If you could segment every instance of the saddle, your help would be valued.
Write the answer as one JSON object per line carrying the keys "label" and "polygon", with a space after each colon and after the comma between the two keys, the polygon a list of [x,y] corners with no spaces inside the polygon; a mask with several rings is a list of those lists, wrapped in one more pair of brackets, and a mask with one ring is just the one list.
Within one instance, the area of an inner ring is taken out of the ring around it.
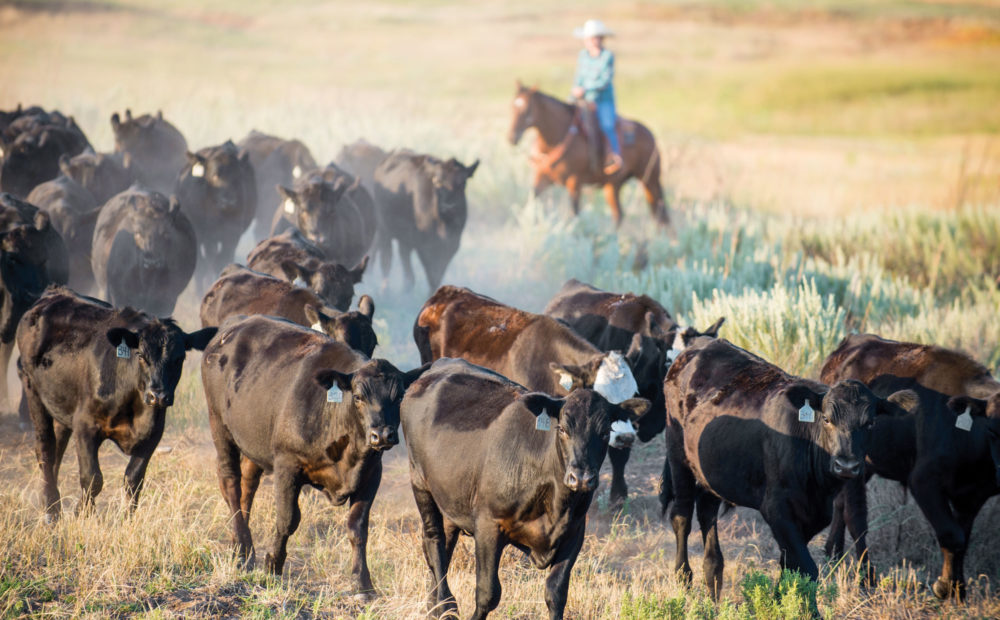
{"label": "saddle", "polygon": [[[598,177],[602,174],[605,155],[609,150],[606,137],[598,122],[594,103],[583,101],[577,101],[577,113],[574,117],[574,125],[587,144],[590,168]],[[636,125],[634,121],[616,116],[615,129],[621,147],[635,144]]]}

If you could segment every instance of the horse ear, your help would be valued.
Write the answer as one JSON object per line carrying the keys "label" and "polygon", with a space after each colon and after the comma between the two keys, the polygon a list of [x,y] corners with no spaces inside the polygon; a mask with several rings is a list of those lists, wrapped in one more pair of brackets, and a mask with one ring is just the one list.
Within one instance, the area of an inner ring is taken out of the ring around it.
{"label": "horse ear", "polygon": [[537,92],[539,88],[538,84],[536,83],[530,88],[530,92],[533,93]]}
{"label": "horse ear", "polygon": [[516,89],[519,91],[523,90],[524,88],[523,84],[519,78],[517,78],[516,81]]}

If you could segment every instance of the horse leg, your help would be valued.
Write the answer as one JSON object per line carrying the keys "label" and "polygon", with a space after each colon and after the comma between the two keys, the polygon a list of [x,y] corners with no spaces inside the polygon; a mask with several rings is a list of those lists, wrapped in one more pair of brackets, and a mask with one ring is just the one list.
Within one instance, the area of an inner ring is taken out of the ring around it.
{"label": "horse leg", "polygon": [[571,205],[574,216],[579,216],[580,190],[579,177],[574,175],[567,178],[565,185],[570,197]]}
{"label": "horse leg", "polygon": [[552,185],[552,181],[548,175],[544,174],[540,171],[536,170],[534,175],[533,186],[533,197],[538,198],[542,192]]}
{"label": "horse leg", "polygon": [[622,220],[619,195],[621,185],[618,183],[606,183],[604,187],[605,198],[610,208],[611,214],[615,221],[616,227],[620,227]]}

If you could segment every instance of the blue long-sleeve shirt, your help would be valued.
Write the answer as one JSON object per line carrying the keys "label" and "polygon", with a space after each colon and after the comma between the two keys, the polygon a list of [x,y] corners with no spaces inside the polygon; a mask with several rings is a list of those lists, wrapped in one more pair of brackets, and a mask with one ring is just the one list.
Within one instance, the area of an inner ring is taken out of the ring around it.
{"label": "blue long-sleeve shirt", "polygon": [[576,72],[574,80],[574,86],[581,86],[584,90],[584,100],[591,102],[614,102],[614,91],[612,82],[614,74],[614,56],[612,52],[604,48],[597,57],[593,57],[584,49],[579,52]]}

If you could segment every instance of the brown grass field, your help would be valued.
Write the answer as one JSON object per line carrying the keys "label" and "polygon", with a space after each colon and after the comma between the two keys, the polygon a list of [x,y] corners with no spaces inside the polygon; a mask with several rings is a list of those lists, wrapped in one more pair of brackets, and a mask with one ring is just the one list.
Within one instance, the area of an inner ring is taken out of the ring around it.
{"label": "brown grass field", "polygon": [[[662,150],[677,225],[694,230],[699,206],[723,201],[757,217],[790,217],[813,226],[838,225],[917,207],[922,217],[1000,205],[1000,1],[818,0],[814,2],[735,0],[568,2],[542,0],[318,2],[95,0],[0,0],[0,109],[34,103],[71,113],[99,151],[113,148],[108,116],[129,106],[136,114],[159,109],[185,133],[192,150],[258,129],[307,142],[319,162],[330,161],[342,144],[363,137],[387,147],[401,146],[483,162],[470,185],[471,221],[447,279],[537,312],[561,283],[537,257],[553,234],[568,234],[566,197],[556,190],[544,198],[539,222],[524,218],[529,181],[526,142],[513,148],[504,141],[515,78],[558,94],[568,91],[577,44],[569,33],[588,16],[600,16],[616,30],[618,109],[650,124]],[[345,512],[311,491],[302,495],[303,522],[291,540],[284,576],[241,571],[232,555],[198,372],[200,355],[189,356],[160,452],[153,457],[138,511],[126,518],[121,483],[126,459],[109,443],[100,451],[106,483],[93,515],[72,515],[79,492],[75,447],[68,448],[60,478],[65,517],[52,527],[41,521],[40,478],[31,440],[10,411],[0,416],[0,616],[56,617],[417,618],[424,614],[426,571],[403,445],[387,453],[385,474],[372,515],[369,561],[380,598],[364,607],[349,596]],[[796,618],[799,608],[754,606],[739,585],[756,570],[777,578],[778,551],[766,525],[754,511],[736,508],[720,520],[726,561],[723,601],[714,606],[701,585],[699,535],[690,537],[696,585],[688,591],[672,575],[674,535],[659,514],[656,486],[665,451],[662,436],[635,450],[627,471],[631,500],[620,514],[607,509],[608,465],[588,522],[588,537],[572,577],[567,615],[576,618]],[[871,486],[871,548],[880,579],[871,589],[857,586],[850,561],[824,561],[821,534],[811,544],[822,573],[818,606],[823,618],[1000,617],[1000,504],[992,499],[977,520],[966,568],[971,593],[965,605],[937,601],[926,587],[940,568],[941,555],[918,507],[894,484],[876,480]],[[966,347],[993,364],[997,361],[996,291],[946,297],[935,272],[908,275],[915,287],[938,301],[911,322],[851,323],[904,339],[939,335],[938,344]],[[373,270],[357,292],[375,296],[380,346],[375,353],[408,370],[419,358],[409,335],[414,314],[428,293],[418,271],[416,291],[380,290]],[[544,574],[510,551],[501,564],[502,599],[495,618],[542,618]],[[463,614],[473,608],[474,568],[470,540],[462,539],[449,578]],[[623,193],[626,212],[621,244],[654,238],[645,208],[630,185]],[[268,547],[274,518],[270,481],[265,477],[251,525],[259,551]],[[816,356],[782,350],[774,360],[801,374],[816,374]],[[175,317],[187,330],[196,328],[199,298],[190,288],[182,297]],[[599,225],[607,226],[602,199],[596,191],[584,199]],[[983,238],[995,238],[1000,226],[991,214]],[[961,258],[937,256],[934,269]],[[910,274],[906,263],[887,272]]]}

